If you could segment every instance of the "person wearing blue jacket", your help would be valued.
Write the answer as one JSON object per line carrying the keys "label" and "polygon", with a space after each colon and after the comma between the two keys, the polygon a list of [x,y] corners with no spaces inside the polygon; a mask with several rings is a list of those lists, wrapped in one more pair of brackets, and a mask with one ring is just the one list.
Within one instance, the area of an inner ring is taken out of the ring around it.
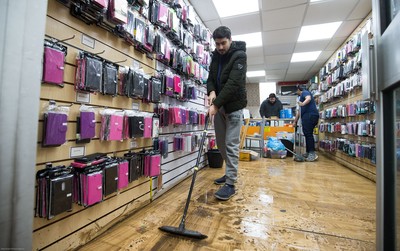
{"label": "person wearing blue jacket", "polygon": [[[316,104],[312,95],[305,87],[301,85],[297,85],[297,94],[299,98],[298,104],[300,108],[302,128],[305,138],[306,148],[306,152],[304,156],[306,161],[310,161],[311,162],[317,160],[319,156],[315,152],[315,143],[313,133],[314,128],[318,123],[319,117],[319,113]],[[299,112],[298,111],[295,118],[294,123],[296,126],[299,119]]]}

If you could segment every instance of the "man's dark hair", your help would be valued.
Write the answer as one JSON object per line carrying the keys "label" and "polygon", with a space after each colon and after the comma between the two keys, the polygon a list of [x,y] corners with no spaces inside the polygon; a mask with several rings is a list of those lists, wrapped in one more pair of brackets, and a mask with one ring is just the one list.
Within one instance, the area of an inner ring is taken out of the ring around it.
{"label": "man's dark hair", "polygon": [[228,27],[224,26],[221,26],[214,30],[213,35],[213,39],[219,39],[226,38],[231,39],[231,31]]}
{"label": "man's dark hair", "polygon": [[296,86],[298,90],[302,91],[306,89],[307,88],[303,85],[297,84]]}

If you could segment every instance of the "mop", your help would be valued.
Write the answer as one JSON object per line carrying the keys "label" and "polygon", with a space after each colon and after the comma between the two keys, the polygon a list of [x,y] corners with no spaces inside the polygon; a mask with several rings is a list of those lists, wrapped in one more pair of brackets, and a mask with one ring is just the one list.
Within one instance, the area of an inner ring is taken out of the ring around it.
{"label": "mop", "polygon": [[292,151],[286,147],[285,148],[285,149],[293,154],[294,158],[293,157],[294,161],[299,162],[304,162],[305,160],[305,158],[300,154],[298,154]]}
{"label": "mop", "polygon": [[197,239],[204,239],[208,237],[208,236],[196,231],[185,229],[185,225],[187,213],[191,197],[192,192],[197,174],[201,156],[207,132],[207,129],[209,121],[209,116],[207,115],[205,119],[205,128],[202,134],[202,136],[198,154],[190,187],[186,203],[182,217],[179,227],[169,226],[163,226],[159,227],[160,230],[168,233]]}
{"label": "mop", "polygon": [[[287,151],[291,152],[293,155],[293,160],[297,162],[304,162],[305,160],[306,159],[302,156],[301,149],[301,134],[302,130],[301,111],[301,107],[298,108],[299,115],[299,119],[300,125],[296,127],[295,134],[295,138],[294,142],[295,152],[294,152],[289,149],[285,147]],[[296,141],[297,143],[299,145],[296,145]],[[298,138],[296,137],[298,136]],[[297,141],[296,139],[297,138]]]}

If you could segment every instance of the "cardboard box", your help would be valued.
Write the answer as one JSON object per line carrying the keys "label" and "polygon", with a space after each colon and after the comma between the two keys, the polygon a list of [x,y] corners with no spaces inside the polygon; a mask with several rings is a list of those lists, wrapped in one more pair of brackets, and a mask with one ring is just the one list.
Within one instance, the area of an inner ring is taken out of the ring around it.
{"label": "cardboard box", "polygon": [[259,153],[256,152],[251,150],[240,150],[239,153],[239,160],[242,161],[250,161],[255,159],[259,157]]}

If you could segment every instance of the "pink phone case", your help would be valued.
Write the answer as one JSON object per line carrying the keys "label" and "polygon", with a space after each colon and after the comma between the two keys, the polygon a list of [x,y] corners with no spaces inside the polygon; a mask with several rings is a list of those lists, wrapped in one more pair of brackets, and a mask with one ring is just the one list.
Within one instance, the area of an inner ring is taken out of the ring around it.
{"label": "pink phone case", "polygon": [[157,155],[151,155],[150,158],[150,169],[149,176],[156,176],[160,175],[161,168],[160,167],[160,161],[161,159],[159,154],[155,154]]}
{"label": "pink phone case", "polygon": [[64,62],[65,56],[64,52],[61,51],[53,48],[48,47],[44,47],[44,55],[43,76],[43,82],[49,83],[53,83],[59,85],[63,84],[64,66]]}
{"label": "pink phone case", "polygon": [[113,115],[111,115],[110,122],[110,131],[109,140],[118,140],[116,141],[122,140],[123,119],[123,116]]}
{"label": "pink phone case", "polygon": [[180,76],[176,75],[175,75],[173,79],[174,85],[174,93],[180,94],[182,93],[182,89],[181,80]]}
{"label": "pink phone case", "polygon": [[102,201],[103,197],[103,193],[102,188],[103,177],[102,172],[97,172],[99,173],[88,174],[87,177],[87,182],[86,197],[85,204],[88,206],[92,205],[101,201]]}
{"label": "pink phone case", "polygon": [[124,161],[119,163],[118,172],[118,189],[122,189],[128,186],[129,180],[128,182],[129,174],[129,165],[128,161]]}
{"label": "pink phone case", "polygon": [[144,117],[144,128],[143,137],[146,138],[151,138],[152,136],[152,117]]}

